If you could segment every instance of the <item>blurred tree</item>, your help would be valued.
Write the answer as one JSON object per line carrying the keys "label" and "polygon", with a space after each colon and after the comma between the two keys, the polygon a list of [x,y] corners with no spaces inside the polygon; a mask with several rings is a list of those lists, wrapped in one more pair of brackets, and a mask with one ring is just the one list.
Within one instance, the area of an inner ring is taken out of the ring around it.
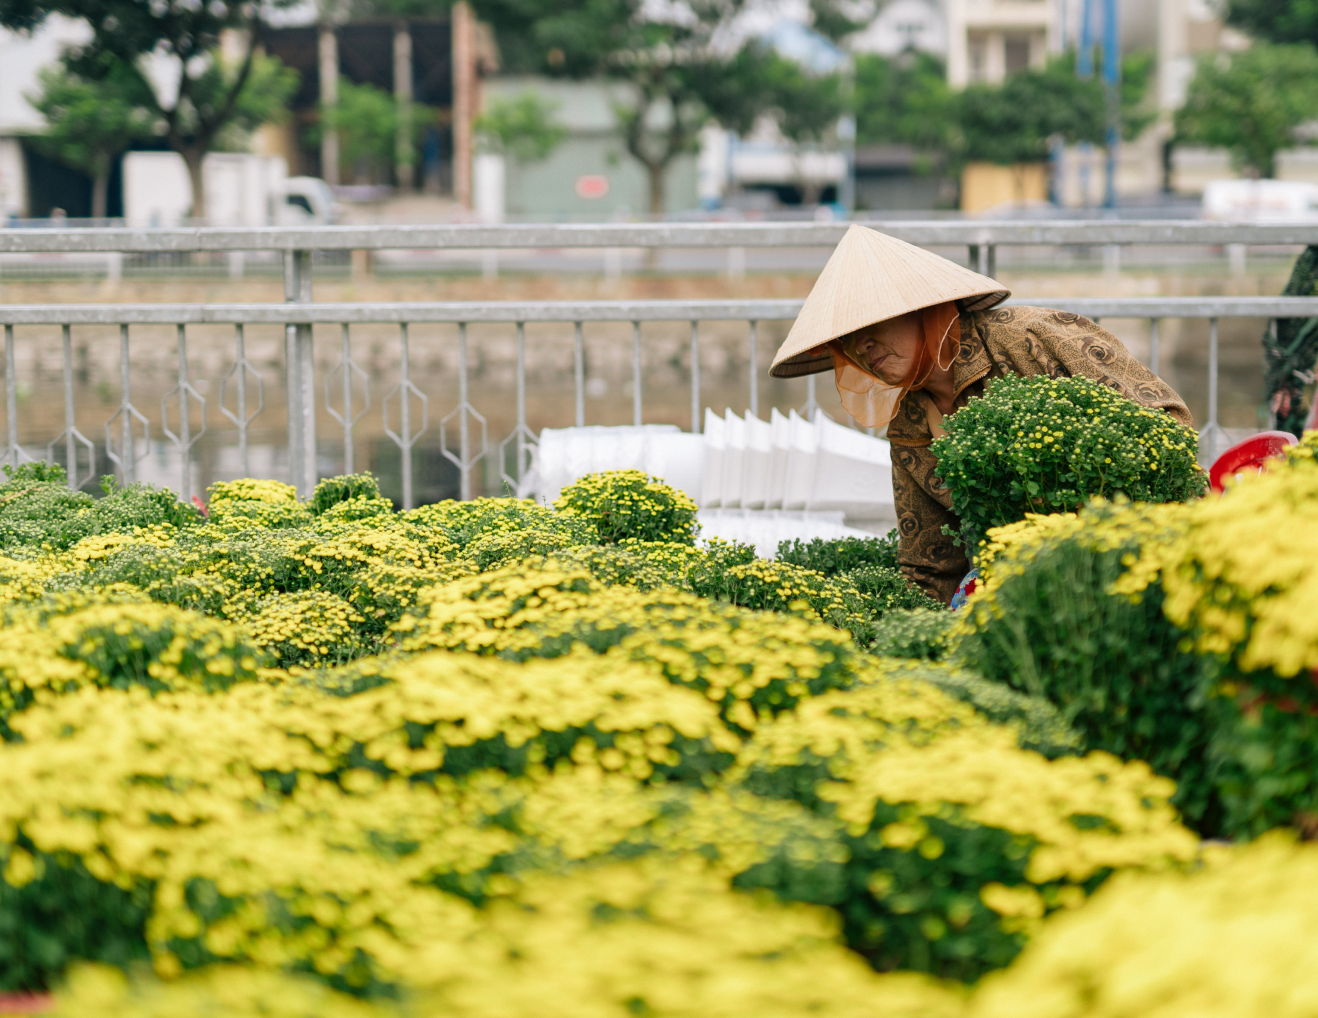
{"label": "blurred tree", "polygon": [[810,25],[815,31],[836,43],[868,26],[876,13],[874,4],[852,0],[809,0]]}
{"label": "blurred tree", "polygon": [[[201,159],[218,144],[227,128],[250,129],[279,111],[296,86],[296,75],[272,58],[257,59],[257,49],[265,15],[276,9],[292,6],[298,0],[266,0],[262,3],[226,3],[222,0],[177,2],[134,0],[0,0],[0,26],[30,32],[53,13],[84,21],[93,33],[89,43],[69,56],[68,69],[92,81],[104,75],[107,55],[134,69],[145,55],[172,63],[174,74],[161,76],[175,82],[166,96],[151,91],[155,111],[165,123],[165,140],[187,162],[194,193],[193,217],[205,217],[205,200],[201,176]],[[239,56],[231,65],[224,65],[218,55],[220,33],[234,29]]]}
{"label": "blurred tree", "polygon": [[1226,21],[1258,38],[1277,43],[1307,43],[1318,45],[1318,5],[1311,0],[1228,0],[1226,7]]}
{"label": "blurred tree", "polygon": [[478,135],[493,141],[503,153],[522,163],[529,163],[545,159],[566,139],[567,129],[553,118],[559,105],[543,99],[533,91],[527,89],[516,96],[492,99],[474,124]]}
{"label": "blurred tree", "polygon": [[805,155],[812,144],[818,145],[835,132],[838,119],[848,108],[841,73],[813,74],[796,61],[784,57],[766,46],[756,44],[747,51],[749,59],[741,62],[740,70],[753,69],[739,83],[745,95],[754,97],[776,121],[783,136],[793,143],[795,177],[804,204],[812,205],[818,202],[822,182],[806,173]]}
{"label": "blurred tree", "polygon": [[[307,128],[304,136],[307,143],[314,148],[320,144],[322,131],[328,128],[337,128],[340,140],[340,158],[358,184],[389,181],[397,156],[398,110],[396,99],[391,93],[370,84],[356,84],[341,76],[338,86],[338,103],[335,108],[323,110],[320,120]],[[436,110],[413,102],[412,107],[413,151],[417,150],[426,130],[436,121]]]}
{"label": "blurred tree", "polygon": [[863,145],[885,144],[910,145],[917,151],[917,168],[925,173],[949,162],[960,142],[956,119],[956,95],[947,83],[943,63],[934,56],[919,52],[907,52],[891,58],[875,54],[858,55],[855,59],[855,103],[857,122],[857,143]]}
{"label": "blurred tree", "polygon": [[[1076,76],[1074,53],[1052,58],[1044,68],[1024,70],[1008,76],[1000,86],[981,84],[969,86],[955,98],[956,122],[960,137],[953,150],[959,158],[1006,164],[1045,160],[1052,139],[1059,137],[1069,144],[1080,142],[1104,143],[1107,117],[1102,83],[1096,76],[1085,80]],[[1153,62],[1152,55],[1142,52],[1129,55],[1122,60],[1122,135],[1129,141],[1156,119],[1156,112],[1148,108],[1147,97]]]}
{"label": "blurred tree", "polygon": [[1253,176],[1273,177],[1277,151],[1296,144],[1295,128],[1313,119],[1318,106],[1318,53],[1310,44],[1274,45],[1259,42],[1247,50],[1233,54],[1211,53],[1199,57],[1185,103],[1175,116],[1176,139],[1229,148],[1235,161]]}
{"label": "blurred tree", "polygon": [[112,56],[103,55],[104,73],[90,80],[72,72],[63,64],[41,69],[38,74],[39,91],[25,96],[30,104],[47,120],[47,133],[31,138],[32,143],[47,155],[89,175],[93,182],[91,215],[95,220],[106,217],[108,177],[115,158],[135,140],[151,136],[157,120],[152,97],[140,77]]}
{"label": "blurred tree", "polygon": [[627,98],[615,103],[614,112],[628,152],[643,165],[648,175],[650,212],[663,213],[667,173],[673,159],[695,148],[699,129],[712,114],[730,129],[745,131],[765,102],[743,85],[756,77],[746,63],[746,51],[726,47],[727,31],[743,0],[691,0],[681,5],[659,5],[642,0],[478,0],[474,5],[479,16],[495,28],[507,68],[575,77],[602,77],[626,84]]}

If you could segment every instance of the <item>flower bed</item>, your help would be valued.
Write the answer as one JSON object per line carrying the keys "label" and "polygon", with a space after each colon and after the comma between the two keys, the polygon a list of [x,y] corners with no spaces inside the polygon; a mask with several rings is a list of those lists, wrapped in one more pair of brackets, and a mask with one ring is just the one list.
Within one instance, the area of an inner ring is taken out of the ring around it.
{"label": "flower bed", "polygon": [[[1070,979],[1060,954],[1107,935],[1120,911],[1155,907],[1157,893],[1210,901],[1220,885],[1180,874],[1201,864],[1199,838],[1180,818],[1162,731],[1104,744],[1097,733],[1121,728],[1119,710],[1076,703],[1065,685],[994,672],[975,651],[1018,576],[1039,572],[1031,551],[1072,532],[1074,516],[995,535],[987,582],[956,626],[902,582],[888,540],[787,547],[771,562],[733,545],[698,546],[681,497],[643,474],[597,475],[565,491],[562,510],[496,498],[396,512],[365,475],[326,480],[306,503],[277,482],[242,481],[213,486],[204,516],[140,486],[86,500],[32,469],[0,485],[4,785],[0,788],[0,990],[53,990],[62,1015],[638,1015],[967,1015],[1000,1011],[1004,985],[1032,999],[1045,978]],[[1199,574],[1193,544],[1140,542],[1152,526],[1190,534],[1201,518],[1179,507],[1164,517],[1111,509],[1103,540],[1067,538],[1086,556],[1118,555],[1091,601],[1132,602],[1117,582],[1167,590],[1144,621],[1164,620],[1192,660],[1218,655],[1209,617],[1163,576]],[[1120,952],[1095,957],[1094,979],[1109,979]],[[1306,873],[1313,853],[1296,847],[1285,864]],[[1280,896],[1250,906],[1272,916],[1290,907]],[[1055,650],[1050,676],[1075,660]]]}

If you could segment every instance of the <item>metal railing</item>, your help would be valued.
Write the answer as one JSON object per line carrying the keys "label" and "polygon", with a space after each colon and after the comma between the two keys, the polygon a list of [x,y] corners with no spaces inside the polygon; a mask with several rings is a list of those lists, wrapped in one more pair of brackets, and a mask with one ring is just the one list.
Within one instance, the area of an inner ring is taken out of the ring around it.
{"label": "metal railing", "polygon": [[[264,378],[244,353],[244,325],[277,325],[285,328],[289,479],[305,496],[316,483],[316,390],[312,327],[317,322],[341,325],[340,362],[324,380],[326,411],[344,428],[346,470],[353,469],[353,430],[369,407],[369,388],[355,411],[353,379],[367,376],[351,355],[350,330],[354,324],[396,324],[399,328],[399,378],[381,406],[385,433],[400,450],[404,506],[413,502],[412,449],[429,427],[429,398],[412,380],[408,325],[443,322],[458,325],[458,402],[440,421],[442,454],[459,469],[461,497],[471,497],[473,468],[490,452],[487,421],[469,401],[466,328],[469,324],[500,322],[516,325],[516,426],[499,444],[499,476],[515,486],[528,468],[536,437],[527,425],[525,327],[530,322],[574,322],[575,421],[585,424],[583,322],[632,322],[633,420],[642,424],[641,322],[690,322],[691,429],[700,431],[700,322],[748,322],[749,410],[758,412],[757,322],[793,320],[802,304],[796,300],[379,303],[312,303],[312,251],[410,249],[605,248],[607,254],[622,248],[827,247],[839,242],[849,223],[773,223],[632,223],[496,226],[469,225],[277,228],[97,229],[45,230],[0,229],[0,254],[279,251],[284,262],[285,304],[172,304],[0,305],[0,324],[5,325],[7,442],[3,461],[17,463],[24,455],[18,439],[14,325],[59,325],[63,329],[64,431],[47,447],[48,460],[62,443],[71,487],[80,487],[95,475],[94,444],[75,427],[71,326],[119,324],[121,403],[106,425],[106,455],[124,480],[132,480],[139,454],[135,428],[149,441],[149,423],[130,398],[129,341],[132,326],[169,324],[177,328],[177,382],[161,404],[162,431],[181,456],[180,491],[185,500],[193,494],[189,453],[206,431],[206,399],[192,383],[188,365],[187,327],[224,323],[235,327],[233,365],[221,381],[220,408],[235,427],[244,472],[249,427],[264,408]],[[969,265],[993,276],[999,245],[1293,245],[1318,243],[1318,225],[1156,221],[875,221],[864,224],[916,245],[934,247],[966,246]],[[1166,318],[1209,319],[1208,418],[1200,437],[1211,459],[1226,438],[1218,422],[1218,319],[1318,316],[1318,298],[1182,297],[1178,298],[1048,298],[1038,303],[1094,318],[1142,318],[1151,321],[1150,367],[1159,370],[1159,323]],[[458,451],[447,448],[447,427],[458,425]],[[201,429],[192,431],[190,405],[201,407]],[[816,408],[812,375],[804,410]],[[88,452],[87,475],[78,467],[78,449]],[[224,399],[232,383],[237,407],[229,411]],[[341,410],[329,397],[337,374]],[[178,431],[168,428],[170,404],[178,415]],[[249,391],[254,381],[256,409],[249,413]],[[413,420],[413,401],[420,405],[420,422]],[[397,428],[391,423],[390,408],[395,401]]]}
{"label": "metal railing", "polygon": [[[316,484],[316,388],[312,352],[312,324],[333,322],[342,328],[340,361],[322,380],[325,411],[343,427],[346,471],[351,471],[354,428],[369,408],[369,389],[359,405],[352,380],[368,376],[351,354],[351,326],[393,324],[398,326],[398,379],[381,406],[385,434],[400,450],[403,505],[413,506],[413,447],[429,427],[429,396],[412,381],[409,326],[427,323],[457,324],[458,401],[440,421],[440,449],[459,471],[461,497],[472,497],[472,469],[497,447],[500,477],[516,488],[530,465],[537,438],[527,424],[525,327],[529,323],[574,323],[573,365],[575,424],[585,424],[584,323],[631,322],[633,423],[644,423],[641,322],[690,322],[691,431],[701,430],[700,323],[739,320],[748,322],[748,410],[758,414],[757,323],[795,319],[801,300],[725,300],[719,301],[477,302],[362,304],[292,302],[283,304],[132,304],[0,306],[6,345],[6,407],[9,432],[4,461],[16,463],[24,457],[18,438],[14,326],[61,325],[65,430],[47,446],[49,461],[62,443],[71,487],[81,487],[95,476],[94,444],[74,426],[72,326],[119,324],[121,403],[105,425],[105,452],[123,481],[131,481],[150,438],[148,420],[132,400],[129,364],[131,326],[172,325],[177,329],[177,383],[160,402],[164,435],[181,456],[180,494],[186,501],[193,493],[190,451],[206,430],[206,397],[198,390],[188,364],[187,331],[190,325],[228,324],[235,328],[232,366],[221,380],[220,407],[235,428],[244,472],[249,428],[264,407],[264,376],[245,356],[245,325],[278,325],[286,329],[285,364],[288,388],[289,479],[305,496]],[[1041,304],[1095,318],[1141,318],[1151,321],[1150,368],[1159,370],[1159,325],[1164,318],[1197,318],[1209,321],[1207,422],[1199,434],[1208,459],[1224,448],[1225,435],[1218,423],[1218,320],[1224,318],[1285,318],[1318,316],[1318,298],[1217,298],[1096,298],[1048,299]],[[495,447],[490,446],[487,422],[468,397],[467,325],[504,322],[515,326],[516,426]],[[191,429],[190,402],[201,406],[201,430]],[[803,412],[817,408],[812,375]],[[458,424],[457,450],[448,448],[448,426]],[[234,385],[236,410],[227,409],[228,385]],[[78,464],[80,447],[89,455],[85,474]],[[168,427],[172,405],[178,421],[177,431]],[[254,383],[256,410],[249,411]],[[336,387],[341,405],[332,404]]]}
{"label": "metal railing", "polygon": [[[104,254],[104,273],[113,281],[122,277],[126,255],[157,267],[204,253],[225,253],[229,276],[242,276],[245,253],[274,254],[317,251],[328,257],[354,251],[437,252],[478,252],[483,275],[497,275],[500,250],[547,252],[576,249],[604,249],[600,267],[607,278],[620,275],[623,249],[725,248],[728,274],[736,277],[745,273],[747,248],[828,248],[836,244],[850,224],[842,222],[681,223],[568,224],[268,227],[262,228],[191,227],[167,229],[95,228],[53,229],[0,229],[0,258],[24,254],[91,256],[93,265]],[[996,274],[998,247],[1102,248],[1105,271],[1120,267],[1123,249],[1133,246],[1227,248],[1234,271],[1243,271],[1246,248],[1302,245],[1318,241],[1314,224],[1157,220],[990,221],[986,220],[865,220],[863,224],[922,247],[966,247],[968,265],[989,276]]]}

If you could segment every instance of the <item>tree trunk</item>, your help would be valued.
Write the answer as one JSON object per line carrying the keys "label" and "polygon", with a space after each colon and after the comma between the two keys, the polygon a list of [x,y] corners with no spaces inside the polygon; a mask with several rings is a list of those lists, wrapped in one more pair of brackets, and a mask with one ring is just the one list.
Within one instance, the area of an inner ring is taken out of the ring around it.
{"label": "tree trunk", "polygon": [[106,218],[107,208],[108,171],[103,170],[95,175],[93,181],[91,216],[94,220],[102,220]]}
{"label": "tree trunk", "polygon": [[648,162],[646,166],[649,178],[650,208],[651,214],[656,217],[661,217],[665,211],[666,185],[666,162]]}
{"label": "tree trunk", "polygon": [[196,147],[189,147],[179,150],[187,166],[193,194],[193,201],[191,211],[191,219],[198,225],[204,225],[206,214],[206,207],[202,167],[205,151]]}

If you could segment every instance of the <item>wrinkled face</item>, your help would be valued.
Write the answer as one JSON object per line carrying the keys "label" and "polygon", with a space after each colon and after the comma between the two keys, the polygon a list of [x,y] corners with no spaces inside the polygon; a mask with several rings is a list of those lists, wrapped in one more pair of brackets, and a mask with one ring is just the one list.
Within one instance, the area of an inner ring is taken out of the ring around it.
{"label": "wrinkled face", "polygon": [[916,360],[922,339],[922,316],[919,310],[857,330],[845,339],[855,341],[855,348],[862,364],[867,366],[874,375],[891,385],[898,385],[905,380]]}

